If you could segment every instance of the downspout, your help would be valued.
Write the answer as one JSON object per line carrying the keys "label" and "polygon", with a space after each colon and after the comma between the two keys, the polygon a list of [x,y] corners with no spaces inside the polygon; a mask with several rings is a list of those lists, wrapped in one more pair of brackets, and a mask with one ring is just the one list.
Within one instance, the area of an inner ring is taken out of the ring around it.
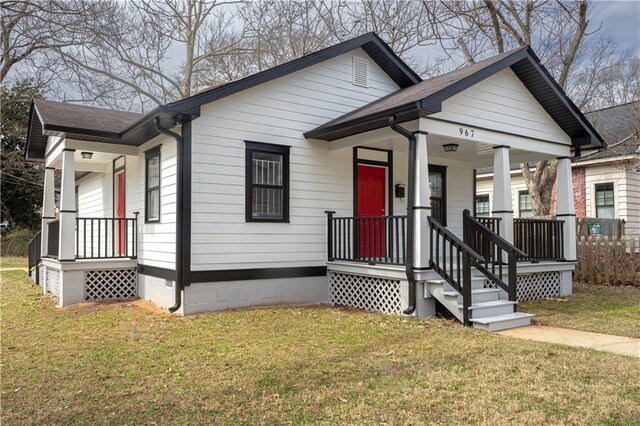
{"label": "downspout", "polygon": [[415,252],[414,241],[414,212],[415,208],[414,204],[415,194],[414,194],[416,170],[415,166],[416,150],[416,136],[408,130],[398,125],[396,116],[389,117],[389,125],[392,130],[407,138],[409,145],[408,165],[407,200],[408,209],[407,213],[407,254],[405,257],[405,267],[407,279],[409,283],[409,303],[408,308],[402,312],[407,315],[413,314],[416,308],[416,281],[413,261]]}
{"label": "downspout", "polygon": [[176,183],[177,187],[176,194],[176,258],[175,263],[176,275],[174,305],[169,308],[169,312],[174,313],[182,306],[182,291],[183,287],[182,270],[182,252],[180,244],[182,237],[183,209],[181,208],[183,200],[183,193],[182,189],[183,183],[182,169],[183,153],[183,137],[180,135],[161,126],[159,115],[154,120],[156,130],[162,134],[166,135],[175,139],[176,143],[176,165],[177,179]]}

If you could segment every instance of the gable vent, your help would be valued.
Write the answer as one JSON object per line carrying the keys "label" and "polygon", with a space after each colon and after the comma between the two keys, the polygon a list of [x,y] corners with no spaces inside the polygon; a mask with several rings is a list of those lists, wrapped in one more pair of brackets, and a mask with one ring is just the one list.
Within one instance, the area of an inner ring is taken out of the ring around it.
{"label": "gable vent", "polygon": [[353,84],[358,86],[365,87],[369,86],[368,82],[369,72],[369,63],[366,59],[354,56],[353,59]]}

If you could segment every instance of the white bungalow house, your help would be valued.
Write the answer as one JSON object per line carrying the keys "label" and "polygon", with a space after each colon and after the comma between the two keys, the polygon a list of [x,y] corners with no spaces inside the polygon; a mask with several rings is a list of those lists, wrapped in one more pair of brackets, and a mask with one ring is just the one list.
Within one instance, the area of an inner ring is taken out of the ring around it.
{"label": "white bungalow house", "polygon": [[[423,82],[376,34],[367,34],[263,72],[160,107],[144,115],[38,100],[33,103],[26,158],[46,163],[42,229],[39,255],[37,279],[44,291],[54,293],[60,306],[83,301],[138,296],[172,312],[186,314],[255,305],[324,302],[398,314],[433,317],[437,300],[466,324],[492,330],[528,324],[531,316],[516,311],[517,299],[570,294],[576,247],[570,157],[577,147],[602,148],[603,141],[528,48],[518,49]],[[543,232],[529,230],[541,248],[532,256],[513,245],[513,217],[509,163],[560,158],[558,220]],[[478,220],[467,213],[473,206],[473,169],[490,166],[495,167],[493,216]],[[62,171],[60,214],[54,215],[54,168]],[[90,173],[76,180],[78,171]]]}

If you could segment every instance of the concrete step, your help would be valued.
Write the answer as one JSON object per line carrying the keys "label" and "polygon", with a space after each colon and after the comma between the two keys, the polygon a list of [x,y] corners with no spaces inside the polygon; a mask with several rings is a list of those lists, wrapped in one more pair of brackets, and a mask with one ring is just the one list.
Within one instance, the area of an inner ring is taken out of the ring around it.
{"label": "concrete step", "polygon": [[[518,303],[504,300],[496,300],[487,302],[473,303],[470,307],[470,318],[478,318],[495,316],[512,313],[514,312],[514,306]],[[457,304],[458,309],[462,310],[463,308],[462,304]]]}
{"label": "concrete step", "polygon": [[[480,289],[484,288],[484,279],[482,278],[476,277],[472,277],[471,280],[471,285],[472,289]],[[450,284],[443,280],[442,283],[444,292],[445,291],[456,291]]]}
{"label": "concrete step", "polygon": [[474,327],[491,332],[497,331],[530,325],[533,315],[531,314],[519,312],[513,312],[513,313],[487,317],[477,318],[472,318],[471,321]]}
{"label": "concrete step", "polygon": [[[491,301],[500,299],[500,289],[484,288],[479,289],[472,289],[472,302],[477,303]],[[443,295],[447,297],[456,297],[458,305],[463,303],[463,296],[455,290],[450,291],[443,291]]]}

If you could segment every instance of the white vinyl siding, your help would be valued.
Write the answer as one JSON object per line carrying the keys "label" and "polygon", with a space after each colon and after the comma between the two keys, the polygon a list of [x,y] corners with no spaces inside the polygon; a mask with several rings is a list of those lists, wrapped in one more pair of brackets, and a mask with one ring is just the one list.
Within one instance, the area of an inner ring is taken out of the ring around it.
{"label": "white vinyl siding", "polygon": [[432,115],[433,118],[444,119],[471,126],[481,127],[559,143],[570,144],[570,138],[558,125],[536,100],[512,70],[505,69],[478,83],[466,90],[444,101],[441,112]]}
{"label": "white vinyl siding", "polygon": [[[136,157],[127,157],[127,217],[133,217],[133,212],[139,212],[138,221],[139,234],[138,255],[139,263],[146,265],[175,270],[176,236],[176,143],[174,139],[164,135],[160,135],[140,146],[139,150],[140,154]],[[145,156],[144,152],[161,144],[160,159],[160,221],[156,223],[145,223]],[[180,132],[179,128],[171,131]]]}
{"label": "white vinyl siding", "polygon": [[[369,88],[355,86],[352,81],[352,58],[354,54],[367,58],[365,51],[358,49],[321,63],[203,106],[199,117],[192,123],[192,270],[205,270],[272,267],[323,266],[326,256],[325,234],[326,222],[325,210],[334,210],[343,216],[352,214],[352,151],[328,152],[326,142],[305,140],[302,133],[398,89],[397,85],[371,60],[369,68]],[[275,223],[245,222],[245,140],[290,146],[290,223]]]}

